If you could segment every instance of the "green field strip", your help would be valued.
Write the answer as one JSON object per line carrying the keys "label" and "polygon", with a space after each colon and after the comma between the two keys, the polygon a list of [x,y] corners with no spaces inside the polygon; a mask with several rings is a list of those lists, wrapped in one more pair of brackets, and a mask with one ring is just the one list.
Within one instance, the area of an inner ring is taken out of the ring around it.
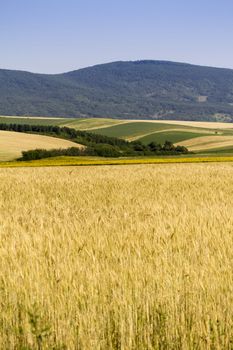
{"label": "green field strip", "polygon": [[172,131],[166,130],[168,131],[163,131],[151,134],[146,136],[139,139],[138,140],[145,144],[147,144],[151,142],[156,142],[162,144],[166,141],[170,141],[173,143],[181,142],[190,139],[202,136],[209,136],[209,133],[205,133],[201,132],[199,133],[195,132],[179,131]]}
{"label": "green field strip", "polygon": [[217,131],[220,135],[224,135],[224,131],[220,130],[216,131],[212,129],[208,129],[188,126],[168,124],[164,123],[142,122],[129,122],[127,123],[113,126],[106,128],[97,128],[90,131],[96,133],[112,137],[117,137],[130,140],[130,141],[147,137],[155,133],[162,132],[166,132],[170,130],[178,132],[188,132],[193,133],[193,135],[201,136],[204,135],[215,135]]}
{"label": "green field strip", "polygon": [[92,130],[92,132],[112,137],[126,138],[139,137],[142,135],[162,130],[168,130],[172,127],[174,130],[174,126],[169,124],[160,123],[138,122],[132,122],[128,123],[122,124],[106,128],[100,128]]}
{"label": "green field strip", "polygon": [[64,119],[48,118],[44,118],[18,117],[6,117],[0,116],[0,123],[7,124],[16,124],[39,125],[60,125],[64,124]]}
{"label": "green field strip", "polygon": [[196,151],[194,152],[197,154],[203,154],[201,155],[212,154],[210,155],[214,154],[218,155],[219,154],[233,154],[233,146],[222,146],[218,147],[204,150]]}

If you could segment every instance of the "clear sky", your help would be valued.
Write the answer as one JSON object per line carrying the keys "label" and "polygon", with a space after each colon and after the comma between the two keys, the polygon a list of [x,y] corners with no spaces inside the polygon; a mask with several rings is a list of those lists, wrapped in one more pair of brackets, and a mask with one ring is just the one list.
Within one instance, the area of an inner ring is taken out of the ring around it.
{"label": "clear sky", "polygon": [[213,66],[233,68],[233,0],[0,0],[0,68],[27,70],[32,72],[55,73],[72,70],[96,64],[120,60],[154,59],[178,61]]}

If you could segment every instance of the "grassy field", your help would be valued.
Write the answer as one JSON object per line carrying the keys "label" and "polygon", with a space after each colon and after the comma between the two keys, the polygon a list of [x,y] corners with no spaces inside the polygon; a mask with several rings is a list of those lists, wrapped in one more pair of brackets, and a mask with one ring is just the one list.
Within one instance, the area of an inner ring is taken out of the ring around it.
{"label": "grassy field", "polygon": [[125,350],[190,349],[207,350],[232,348],[233,336],[232,282],[233,278],[233,221],[232,210],[233,192],[232,179],[233,163],[216,164],[172,164],[117,167],[113,166],[99,167],[0,169],[0,232],[1,236],[0,251],[0,284],[1,290],[0,339],[0,349],[38,350],[45,349]]}
{"label": "grassy field", "polygon": [[21,117],[7,116],[9,117],[4,116],[0,116],[0,123],[15,124],[20,124],[39,125],[62,125],[65,123],[66,119],[64,118],[52,118],[40,117],[42,118],[36,117]]}
{"label": "grassy field", "polygon": [[77,144],[66,140],[53,137],[39,135],[14,132],[4,131],[0,130],[0,161],[13,160],[20,157],[22,151],[25,151],[38,148],[47,149],[62,148],[77,147],[81,146]]}
{"label": "grassy field", "polygon": [[149,134],[163,130],[169,130],[170,126],[162,123],[134,122],[129,122],[125,124],[120,124],[106,128],[101,128],[93,129],[92,132],[94,132],[113,137],[118,137],[130,140],[131,139],[136,139],[140,138],[145,134]]}
{"label": "grassy field", "polygon": [[181,130],[162,130],[161,132],[157,132],[140,138],[140,141],[145,144],[147,144],[153,141],[155,141],[163,145],[165,141],[168,140],[174,143],[179,143],[179,144],[183,141],[187,140],[191,140],[195,138],[200,137],[200,135],[204,136],[208,136],[211,134],[208,132],[202,132],[204,133]]}
{"label": "grassy field", "polygon": [[[182,144],[187,147],[192,151],[205,151],[214,148],[224,152],[226,148],[233,145],[233,124],[221,123],[195,122],[163,121],[148,121],[129,121],[126,123],[115,125],[100,127],[91,130],[92,132],[99,133],[104,135],[122,138],[131,141],[139,140],[143,143],[147,144],[154,141],[162,144],[167,140],[177,144]],[[198,142],[199,139],[203,139],[205,143]]]}

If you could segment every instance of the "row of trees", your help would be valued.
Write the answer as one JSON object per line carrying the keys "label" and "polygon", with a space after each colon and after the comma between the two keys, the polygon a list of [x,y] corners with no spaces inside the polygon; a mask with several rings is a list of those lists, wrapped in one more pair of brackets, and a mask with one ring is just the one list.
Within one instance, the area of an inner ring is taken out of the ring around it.
{"label": "row of trees", "polygon": [[96,144],[109,144],[113,146],[129,146],[130,143],[122,139],[120,139],[103,135],[96,134],[67,127],[61,127],[53,125],[41,125],[19,124],[12,124],[0,123],[0,130],[12,131],[29,133],[33,133],[54,136],[62,138],[71,140],[74,142],[80,143],[85,145]]}
{"label": "row of trees", "polygon": [[188,149],[186,147],[182,146],[175,146],[172,142],[168,141],[164,141],[166,142],[162,145],[156,142],[152,142],[147,145],[142,144],[140,141],[139,141],[132,142],[135,151],[140,152],[144,152],[145,154],[148,152],[150,152],[158,154],[163,154],[167,153],[171,154],[176,153],[184,154],[188,153]]}
{"label": "row of trees", "polygon": [[102,144],[94,148],[89,147],[83,148],[73,147],[66,149],[51,149],[53,150],[39,149],[31,150],[22,152],[22,157],[17,160],[23,161],[34,160],[36,160],[46,158],[62,156],[73,156],[71,157],[80,156],[88,156],[111,157],[118,157],[122,154],[121,153],[117,151],[114,147],[110,145],[106,145]]}

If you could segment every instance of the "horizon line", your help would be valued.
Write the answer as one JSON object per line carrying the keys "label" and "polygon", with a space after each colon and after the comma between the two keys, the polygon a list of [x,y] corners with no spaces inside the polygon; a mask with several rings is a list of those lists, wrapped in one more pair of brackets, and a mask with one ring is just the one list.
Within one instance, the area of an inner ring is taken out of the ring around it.
{"label": "horizon line", "polygon": [[126,63],[147,62],[153,62],[170,63],[175,64],[188,65],[198,67],[210,68],[214,69],[233,70],[233,68],[216,66],[207,65],[191,63],[184,61],[173,61],[165,59],[164,60],[160,59],[140,59],[136,60],[119,60],[102,63],[98,63],[91,65],[86,66],[75,69],[72,69],[67,71],[56,73],[46,73],[38,72],[22,69],[2,68],[0,68],[0,70],[15,72],[19,72],[32,74],[41,75],[60,75],[69,73],[85,69],[106,65],[117,63]]}

